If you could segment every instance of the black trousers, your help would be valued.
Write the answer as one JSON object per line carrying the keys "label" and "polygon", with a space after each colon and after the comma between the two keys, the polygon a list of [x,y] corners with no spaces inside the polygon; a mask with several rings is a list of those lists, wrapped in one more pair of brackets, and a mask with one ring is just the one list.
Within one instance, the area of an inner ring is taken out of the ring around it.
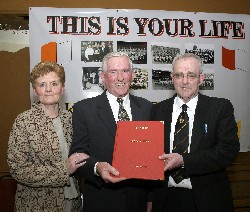
{"label": "black trousers", "polygon": [[198,210],[196,206],[196,205],[192,189],[181,188],[171,187],[167,187],[169,188],[165,188],[164,202],[163,209],[164,212],[197,212]]}

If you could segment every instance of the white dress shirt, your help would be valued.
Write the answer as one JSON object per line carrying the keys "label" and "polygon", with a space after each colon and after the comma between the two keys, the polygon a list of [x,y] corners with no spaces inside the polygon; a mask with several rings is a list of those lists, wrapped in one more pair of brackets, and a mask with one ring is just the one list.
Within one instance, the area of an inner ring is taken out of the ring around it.
{"label": "white dress shirt", "polygon": [[[116,97],[107,91],[106,90],[106,94],[110,105],[116,122],[118,122],[119,103],[117,101],[117,97]],[[123,104],[124,108],[127,112],[128,116],[129,116],[130,120],[132,120],[132,116],[130,104],[129,94],[126,95],[126,96],[122,98],[123,100]],[[94,174],[98,176],[99,176],[96,169],[97,167],[98,162],[97,162],[94,167]]]}
{"label": "white dress shirt", "polygon": [[[106,93],[106,94],[110,105],[116,122],[118,121],[118,115],[119,107],[119,103],[117,101],[117,97],[116,97],[108,92],[107,90]],[[123,104],[124,108],[127,112],[128,116],[129,116],[130,120],[132,120],[132,116],[130,104],[129,94],[126,95],[126,96],[122,98],[123,100]]]}
{"label": "white dress shirt", "polygon": [[[172,153],[174,137],[175,127],[179,115],[182,111],[182,105],[185,104],[182,99],[177,96],[174,100],[173,110],[171,127],[170,140],[170,153]],[[188,152],[190,152],[190,148],[192,133],[194,117],[198,99],[198,94],[196,97],[191,99],[187,104],[186,102],[187,107],[187,111],[189,119],[189,143]],[[178,184],[176,184],[171,176],[170,176],[168,184],[169,187],[181,187],[185,188],[192,189],[190,178],[186,179],[185,179]]]}

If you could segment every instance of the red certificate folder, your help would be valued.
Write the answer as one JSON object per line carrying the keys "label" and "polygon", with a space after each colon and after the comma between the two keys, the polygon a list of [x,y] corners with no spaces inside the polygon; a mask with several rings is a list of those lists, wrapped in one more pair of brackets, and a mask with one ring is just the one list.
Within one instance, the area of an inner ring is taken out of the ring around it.
{"label": "red certificate folder", "polygon": [[117,129],[116,133],[114,150],[112,166],[116,168],[120,173],[119,177],[132,178],[154,180],[164,179],[164,161],[157,158],[164,153],[164,121],[119,121],[117,124]]}

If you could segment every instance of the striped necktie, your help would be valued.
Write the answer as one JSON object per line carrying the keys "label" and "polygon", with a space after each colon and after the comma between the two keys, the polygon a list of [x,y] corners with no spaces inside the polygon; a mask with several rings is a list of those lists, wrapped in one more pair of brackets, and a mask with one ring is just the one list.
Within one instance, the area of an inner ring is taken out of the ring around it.
{"label": "striped necktie", "polygon": [[117,98],[117,102],[119,103],[118,120],[121,121],[129,121],[130,119],[127,113],[127,112],[123,106],[123,99],[121,98]]}
{"label": "striped necktie", "polygon": [[[173,144],[173,148],[172,152],[174,153],[178,153],[182,155],[188,151],[189,141],[189,118],[187,112],[187,106],[188,105],[184,104],[182,106],[182,111],[179,116],[175,127],[174,139]],[[174,169],[173,168],[171,176],[177,184],[181,182],[184,179],[181,171],[182,167],[178,167]]]}

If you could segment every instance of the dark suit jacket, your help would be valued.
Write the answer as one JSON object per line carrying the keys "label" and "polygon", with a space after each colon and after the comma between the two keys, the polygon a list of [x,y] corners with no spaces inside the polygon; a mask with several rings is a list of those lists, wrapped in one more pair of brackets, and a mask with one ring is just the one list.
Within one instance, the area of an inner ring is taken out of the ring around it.
{"label": "dark suit jacket", "polygon": [[[116,130],[116,123],[105,92],[104,93],[96,97],[83,100],[75,104],[73,108],[73,142],[70,150],[70,154],[77,152],[83,152],[89,154],[90,156],[85,165],[77,170],[77,175],[78,175],[85,179],[83,196],[84,212],[92,211],[96,212],[103,211],[115,212],[120,211],[128,212],[133,211],[145,211],[148,194],[146,187],[147,185],[147,181],[130,180],[114,184],[110,183],[106,183],[99,177],[94,174],[94,166],[97,161],[112,163],[112,159],[114,146],[114,141]],[[151,120],[151,114],[152,104],[145,99],[131,95],[129,95],[132,115],[133,120]]]}
{"label": "dark suit jacket", "polygon": [[99,48],[100,52],[100,56],[101,60],[102,60],[104,56],[110,52],[110,50],[108,46],[105,46],[103,50],[102,47]]}
{"label": "dark suit jacket", "polygon": [[[226,170],[227,166],[232,163],[238,152],[240,147],[237,134],[237,127],[234,116],[234,110],[230,101],[226,99],[211,97],[199,94],[198,101],[195,113],[190,149],[190,153],[183,155],[184,163],[183,174],[191,178],[192,187],[198,209],[203,212],[206,211],[233,211],[231,190]],[[154,108],[154,120],[165,120],[165,153],[170,153],[170,135],[172,118],[173,106],[175,95],[174,97],[156,104]],[[153,204],[157,208],[153,211],[159,212],[164,204],[163,192],[167,187],[169,172],[166,172],[165,188],[155,193]],[[207,125],[207,130],[205,130],[205,125]]]}

